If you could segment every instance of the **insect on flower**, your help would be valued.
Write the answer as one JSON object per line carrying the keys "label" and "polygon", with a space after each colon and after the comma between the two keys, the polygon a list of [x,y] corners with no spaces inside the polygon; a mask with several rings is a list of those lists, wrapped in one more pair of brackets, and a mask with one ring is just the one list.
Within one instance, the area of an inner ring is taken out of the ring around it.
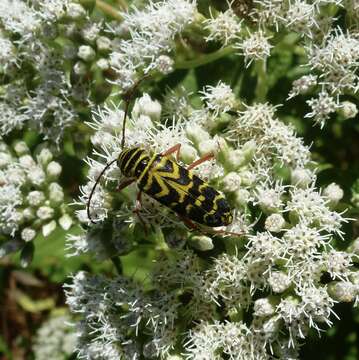
{"label": "insect on flower", "polygon": [[[166,151],[158,154],[151,154],[141,147],[125,148],[125,134],[126,120],[129,108],[129,104],[138,82],[124,97],[126,102],[124,116],[121,145],[122,151],[118,158],[107,164],[98,177],[91,191],[87,204],[87,214],[92,223],[90,211],[90,202],[96,187],[100,179],[105,172],[113,163],[117,164],[126,180],[119,184],[117,191],[120,191],[135,181],[139,189],[137,197],[137,205],[135,211],[143,224],[140,213],[142,193],[145,193],[176,213],[190,229],[200,230],[195,223],[211,227],[225,226],[232,223],[233,218],[231,209],[225,197],[215,189],[192,172],[193,168],[214,157],[214,153],[209,153],[194,162],[187,167],[181,166],[178,162],[181,144],[177,144]],[[241,234],[218,230],[216,232],[240,236]],[[171,157],[176,152],[176,161]]]}

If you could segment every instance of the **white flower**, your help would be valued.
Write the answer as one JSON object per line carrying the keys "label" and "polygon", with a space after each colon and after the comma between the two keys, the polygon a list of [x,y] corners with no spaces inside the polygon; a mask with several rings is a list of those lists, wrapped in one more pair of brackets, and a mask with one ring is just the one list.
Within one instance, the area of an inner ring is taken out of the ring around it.
{"label": "white flower", "polygon": [[153,120],[151,121],[157,121],[160,119],[161,113],[161,107],[160,103],[156,100],[152,100],[150,96],[146,93],[136,100],[132,110],[132,116],[136,119],[140,117],[140,115],[144,115],[147,116]]}
{"label": "white flower", "polygon": [[271,232],[279,232],[282,230],[286,223],[285,220],[281,214],[275,213],[267,217],[265,223],[265,229]]}
{"label": "white flower", "polygon": [[305,94],[308,92],[317,85],[317,76],[309,74],[310,75],[305,75],[298,79],[294,81],[293,82],[293,86],[291,92],[290,92],[288,97],[289,99],[300,94]]}
{"label": "white flower", "polygon": [[78,54],[77,52],[78,57],[86,62],[90,62],[94,60],[96,56],[96,54],[92,47],[87,45],[82,45],[79,47]]}
{"label": "white flower", "polygon": [[249,34],[248,38],[244,40],[239,44],[237,43],[235,47],[240,50],[240,54],[244,56],[245,61],[248,67],[254,60],[261,60],[265,61],[270,55],[270,51],[272,46],[269,42],[269,37],[265,36],[262,30],[257,31]]}
{"label": "white flower", "polygon": [[292,185],[295,185],[296,187],[305,188],[309,186],[314,183],[315,177],[314,173],[308,169],[302,168],[296,168],[292,170],[291,175],[291,181]]}
{"label": "white flower", "polygon": [[253,313],[255,316],[264,317],[272,315],[275,311],[275,307],[268,298],[259,298],[261,299],[257,299],[254,303],[254,313]]}
{"label": "white flower", "polygon": [[241,22],[231,8],[230,8],[224,12],[220,12],[215,18],[211,12],[211,18],[204,21],[205,26],[204,28],[209,31],[209,35],[206,38],[207,41],[213,41],[211,40],[221,41],[225,46],[233,42],[237,39],[239,34],[241,30]]}
{"label": "white flower", "polygon": [[226,112],[234,108],[236,103],[236,99],[234,94],[231,88],[227,84],[220,82],[215,86],[206,86],[202,94],[204,95],[200,98],[206,102],[208,108],[214,111],[215,115],[218,115],[219,113]]}
{"label": "white flower", "polygon": [[306,117],[313,117],[315,122],[321,126],[321,129],[329,118],[330,114],[334,113],[339,106],[333,97],[326,93],[328,92],[323,91],[319,93],[318,98],[313,98],[307,101],[308,105],[311,107],[312,111],[306,114]]}
{"label": "white flower", "polygon": [[342,115],[344,119],[348,119],[355,118],[358,113],[357,105],[349,101],[344,101],[340,103],[339,112]]}
{"label": "white flower", "polygon": [[62,172],[62,168],[60,164],[59,163],[55,161],[51,161],[47,166],[46,170],[48,175],[53,178],[54,178],[58,177],[61,173]]}
{"label": "white flower", "polygon": [[268,279],[268,283],[274,293],[281,293],[288,289],[291,284],[291,281],[287,274],[283,272],[278,271],[273,271]]}
{"label": "white flower", "polygon": [[323,193],[323,194],[328,200],[331,205],[334,206],[343,198],[344,194],[344,192],[339,185],[335,183],[332,183],[328,185],[328,186],[324,188]]}
{"label": "white flower", "polygon": [[26,242],[28,242],[34,239],[36,235],[36,231],[34,229],[28,228],[24,228],[21,233],[21,238]]}

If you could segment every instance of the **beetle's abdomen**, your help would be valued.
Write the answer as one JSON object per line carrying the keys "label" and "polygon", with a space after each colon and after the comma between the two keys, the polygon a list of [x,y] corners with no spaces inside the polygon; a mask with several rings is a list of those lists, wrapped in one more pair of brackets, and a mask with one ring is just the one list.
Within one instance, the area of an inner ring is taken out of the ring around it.
{"label": "beetle's abdomen", "polygon": [[232,218],[230,206],[222,194],[188,170],[178,164],[169,157],[160,155],[156,155],[151,161],[151,166],[146,169],[139,178],[138,187],[147,194],[180,215],[186,218],[207,226],[215,227],[227,225],[232,222]]}

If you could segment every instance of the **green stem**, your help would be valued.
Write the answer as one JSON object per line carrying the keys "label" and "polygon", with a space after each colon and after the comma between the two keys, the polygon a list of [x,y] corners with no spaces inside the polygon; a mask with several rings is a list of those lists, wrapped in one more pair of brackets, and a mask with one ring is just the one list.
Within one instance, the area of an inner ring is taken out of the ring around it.
{"label": "green stem", "polygon": [[96,0],[96,4],[97,8],[101,10],[104,13],[117,20],[122,21],[123,19],[123,18],[118,10],[109,4],[101,0]]}
{"label": "green stem", "polygon": [[255,65],[255,69],[257,73],[257,83],[255,91],[256,99],[260,102],[265,102],[268,90],[266,67],[266,62],[262,60],[258,60]]}
{"label": "green stem", "polygon": [[129,10],[128,9],[128,5],[126,1],[127,0],[117,0],[117,3],[120,8],[125,11]]}
{"label": "green stem", "polygon": [[175,63],[175,68],[178,69],[189,69],[201,66],[215,61],[230,54],[234,53],[235,49],[233,47],[229,46],[221,49],[215,52],[209,54],[205,54],[200,56],[195,59],[192,60],[178,61]]}
{"label": "green stem", "polygon": [[119,275],[122,275],[123,274],[123,270],[121,261],[119,257],[112,257],[111,260],[115,267]]}

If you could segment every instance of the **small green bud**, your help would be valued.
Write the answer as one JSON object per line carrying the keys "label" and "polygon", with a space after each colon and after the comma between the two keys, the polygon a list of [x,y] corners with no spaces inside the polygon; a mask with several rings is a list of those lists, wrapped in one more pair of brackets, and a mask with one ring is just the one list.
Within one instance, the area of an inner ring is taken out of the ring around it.
{"label": "small green bud", "polygon": [[349,101],[344,101],[339,105],[341,105],[338,110],[338,112],[344,119],[345,120],[357,117],[358,111],[356,104],[353,103]]}
{"label": "small green bud", "polygon": [[49,149],[45,148],[43,148],[37,156],[37,161],[43,166],[44,166],[48,165],[51,160],[53,159],[53,155]]}
{"label": "small green bud", "polygon": [[86,62],[90,62],[94,60],[96,56],[96,53],[92,47],[88,45],[81,45],[78,50],[78,54],[77,54],[79,58]]}
{"label": "small green bud", "polygon": [[203,235],[198,235],[200,236],[195,236],[191,237],[190,242],[191,246],[198,250],[203,251],[208,251],[213,249],[214,247],[212,240],[210,237]]}
{"label": "small green bud", "polygon": [[18,156],[20,156],[24,155],[29,152],[29,149],[27,145],[24,141],[19,141],[15,143],[13,148]]}
{"label": "small green bud", "polygon": [[56,228],[56,222],[57,221],[53,220],[52,221],[42,226],[42,232],[44,237],[46,237],[52,233]]}
{"label": "small green bud", "polygon": [[195,161],[198,155],[196,149],[190,145],[187,144],[183,144],[181,145],[180,156],[184,163],[189,164]]}
{"label": "small green bud", "polygon": [[356,286],[351,283],[352,282],[344,281],[340,281],[336,282],[333,282],[329,284],[328,288],[328,292],[331,297],[335,300],[339,301],[340,302],[350,302],[354,301],[357,294]]}

